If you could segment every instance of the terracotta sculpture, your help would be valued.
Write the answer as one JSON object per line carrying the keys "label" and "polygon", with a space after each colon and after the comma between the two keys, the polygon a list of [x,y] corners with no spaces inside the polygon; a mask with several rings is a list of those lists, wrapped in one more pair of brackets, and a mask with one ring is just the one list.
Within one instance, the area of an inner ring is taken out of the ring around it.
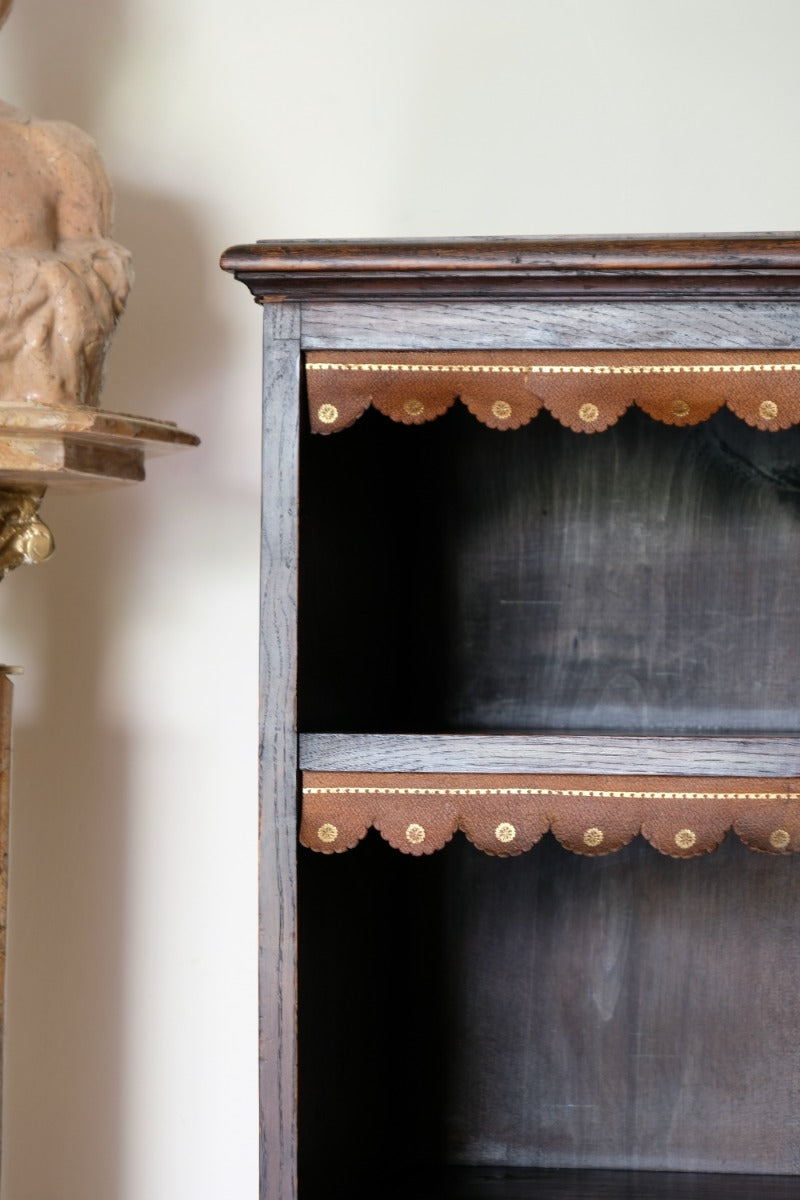
{"label": "terracotta sculpture", "polygon": [[[132,277],[129,252],[109,239],[112,195],[103,165],[92,139],[67,122],[41,121],[0,102],[0,402],[2,406],[28,403],[51,406],[98,405],[106,347],[128,294]],[[13,0],[0,0],[0,25],[7,15]]]}
{"label": "terracotta sculpture", "polygon": [[[40,121],[0,101],[0,577],[17,565],[44,561],[53,549],[52,536],[37,514],[46,489],[65,489],[143,480],[145,453],[198,444],[196,438],[167,422],[106,412],[99,405],[106,350],[130,289],[132,274],[129,252],[110,239],[112,194],[102,161],[92,140],[72,125],[59,121]],[[13,0],[0,0],[0,26],[8,15]]]}

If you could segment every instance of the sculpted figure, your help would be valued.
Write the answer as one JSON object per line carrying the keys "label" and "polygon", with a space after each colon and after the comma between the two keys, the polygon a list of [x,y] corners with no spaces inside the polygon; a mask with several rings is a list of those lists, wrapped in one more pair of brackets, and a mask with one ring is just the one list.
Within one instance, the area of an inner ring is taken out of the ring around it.
{"label": "sculpted figure", "polygon": [[[0,101],[0,407],[30,404],[49,406],[98,405],[108,340],[126,301],[132,278],[129,252],[110,239],[112,196],[104,167],[92,139],[72,125],[59,121],[40,121]],[[0,0],[0,26],[8,14],[13,0]]]}

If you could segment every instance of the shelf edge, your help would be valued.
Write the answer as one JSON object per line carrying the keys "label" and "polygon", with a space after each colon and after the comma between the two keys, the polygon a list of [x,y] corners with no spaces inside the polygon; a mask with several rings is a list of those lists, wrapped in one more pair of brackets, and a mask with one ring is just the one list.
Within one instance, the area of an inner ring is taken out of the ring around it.
{"label": "shelf edge", "polygon": [[618,736],[614,735],[380,734],[303,733],[299,735],[300,769],[327,771],[511,773],[519,772],[616,774],[709,775],[781,777],[800,775],[800,736]]}

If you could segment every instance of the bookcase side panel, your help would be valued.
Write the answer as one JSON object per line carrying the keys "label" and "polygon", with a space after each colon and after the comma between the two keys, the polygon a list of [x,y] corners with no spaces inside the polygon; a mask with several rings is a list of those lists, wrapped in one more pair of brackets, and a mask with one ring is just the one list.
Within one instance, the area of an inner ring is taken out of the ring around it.
{"label": "bookcase side panel", "polygon": [[259,1085],[260,1093],[260,1194],[263,1200],[293,1200],[296,1196],[296,872],[297,768],[296,703],[298,454],[300,358],[298,305],[267,305],[264,317],[263,497],[260,674],[260,964],[259,971],[260,1015]]}

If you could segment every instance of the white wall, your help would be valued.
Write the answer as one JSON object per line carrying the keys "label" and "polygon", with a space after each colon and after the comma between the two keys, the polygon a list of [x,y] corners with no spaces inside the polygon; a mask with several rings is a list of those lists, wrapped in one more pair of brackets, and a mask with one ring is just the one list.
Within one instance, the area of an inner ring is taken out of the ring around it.
{"label": "white wall", "polygon": [[255,807],[259,313],[243,289],[217,271],[217,256],[228,243],[273,237],[704,231],[797,228],[800,5],[792,0],[232,0],[19,0],[0,41],[2,95],[43,115],[68,117],[94,133],[117,186],[118,237],[134,250],[139,281],[112,356],[104,404],[111,409],[170,417],[203,436],[202,450],[153,464],[145,486],[47,503],[59,550],[50,565],[20,571],[0,587],[0,659],[26,665],[17,697],[2,1200],[244,1200],[257,1196]]}

